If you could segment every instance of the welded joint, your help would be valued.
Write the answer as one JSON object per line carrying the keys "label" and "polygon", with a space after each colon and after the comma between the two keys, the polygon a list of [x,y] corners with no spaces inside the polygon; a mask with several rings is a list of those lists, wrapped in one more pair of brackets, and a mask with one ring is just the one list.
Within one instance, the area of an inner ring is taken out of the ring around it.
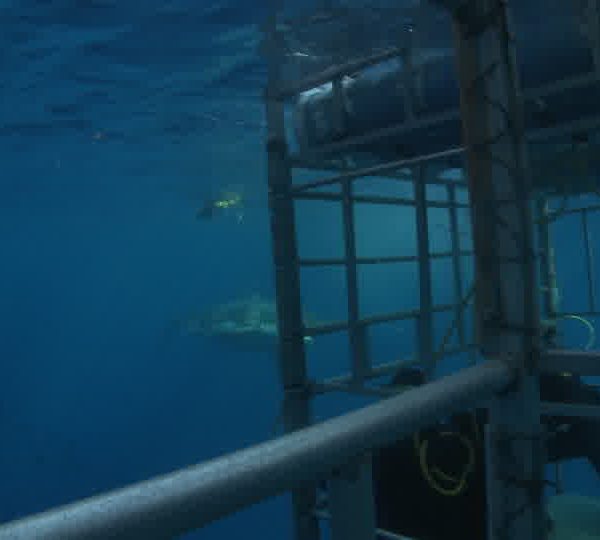
{"label": "welded joint", "polygon": [[496,394],[500,397],[504,397],[518,391],[521,387],[524,377],[539,374],[544,354],[541,346],[534,348],[527,353],[503,353],[497,359],[506,365],[511,370],[511,381],[504,389]]}

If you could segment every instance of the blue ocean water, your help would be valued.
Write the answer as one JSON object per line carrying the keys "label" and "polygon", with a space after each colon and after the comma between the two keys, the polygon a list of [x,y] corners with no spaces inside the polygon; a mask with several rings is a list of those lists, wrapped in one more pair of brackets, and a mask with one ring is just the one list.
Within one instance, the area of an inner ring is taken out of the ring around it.
{"label": "blue ocean water", "polygon": [[[266,189],[263,110],[260,96],[265,70],[256,56],[257,24],[265,15],[254,4],[226,1],[211,4],[185,1],[124,2],[24,1],[1,4],[2,37],[0,121],[0,261],[0,523],[180,468],[256,443],[273,436],[281,394],[273,352],[241,350],[197,336],[171,335],[172,323],[210,306],[256,292],[274,294]],[[287,495],[244,511],[188,536],[205,540],[247,537],[274,540],[290,537],[290,508]],[[365,309],[374,312],[416,307],[415,267],[363,275]],[[582,269],[573,264],[581,251],[575,222],[556,229],[556,249],[565,309],[579,310],[584,300]],[[363,212],[359,248],[387,250],[391,239],[405,255],[415,250],[407,238],[414,215],[386,216],[376,210]],[[315,255],[329,255],[340,246],[339,216],[326,207],[299,209],[300,245]],[[305,277],[306,306],[324,320],[340,318],[345,308],[345,292],[336,273]],[[241,188],[249,199],[241,222],[233,215],[202,223],[195,216],[203,201],[228,185]],[[323,338],[309,353],[314,374],[336,374],[348,364],[344,338]],[[407,354],[413,349],[414,329],[401,327],[384,330],[375,352],[379,362]],[[566,487],[597,496],[598,484],[585,463],[566,464]],[[317,417],[329,416],[357,405],[358,401],[335,397],[318,404]],[[439,304],[448,301],[447,268],[435,269],[435,295]],[[564,323],[564,343],[577,348],[586,337],[581,326]],[[442,217],[432,239],[442,251],[447,235]],[[437,320],[438,343],[448,321]]]}

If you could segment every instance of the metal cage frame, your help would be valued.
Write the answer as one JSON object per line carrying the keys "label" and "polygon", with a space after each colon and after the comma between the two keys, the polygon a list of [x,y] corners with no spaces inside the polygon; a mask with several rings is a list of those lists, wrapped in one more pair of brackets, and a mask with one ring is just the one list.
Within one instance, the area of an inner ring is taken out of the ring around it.
{"label": "metal cage frame", "polygon": [[[460,109],[432,119],[414,115],[394,132],[407,134],[418,125],[432,125],[453,116],[462,120],[465,148],[358,169],[342,170],[335,177],[302,185],[292,185],[292,167],[321,167],[321,156],[290,156],[285,135],[284,98],[325,82],[339,80],[344,74],[381,60],[386,55],[349,61],[289,87],[282,87],[282,52],[277,20],[281,6],[274,0],[265,30],[264,49],[269,65],[266,97],[268,176],[280,341],[280,371],[284,394],[282,417],[286,434],[274,440],[182,470],[0,526],[0,539],[167,539],[188,532],[266,498],[291,490],[294,510],[293,540],[319,540],[319,518],[330,518],[333,540],[371,540],[376,535],[369,472],[369,452],[436,421],[443,415],[487,402],[490,413],[486,436],[488,462],[489,538],[496,540],[540,540],[544,538],[542,495],[543,459],[540,450],[540,414],[600,416],[598,407],[540,403],[538,377],[542,371],[600,375],[600,355],[594,352],[557,350],[550,336],[542,331],[541,319],[554,320],[561,315],[556,304],[556,277],[544,201],[537,203],[539,251],[533,246],[534,220],[529,207],[533,197],[527,173],[526,138],[544,138],[580,127],[582,123],[526,134],[520,119],[519,84],[506,0],[432,0],[449,12],[454,30],[461,95]],[[372,367],[367,355],[366,327],[382,321],[414,318],[418,325],[418,357],[430,375],[435,361],[432,322],[434,312],[447,310],[456,316],[460,350],[473,350],[462,321],[466,287],[460,277],[459,257],[474,255],[477,346],[485,361],[443,378],[319,424],[311,425],[311,398],[328,390],[388,394],[365,384],[370,378],[395,371],[398,363]],[[353,205],[357,202],[414,206],[419,247],[414,257],[368,259],[357,257]],[[358,303],[357,265],[416,261],[419,267],[421,309],[361,319]],[[303,260],[298,256],[294,207],[295,199],[336,199],[342,206],[345,253],[343,259]],[[347,321],[305,329],[301,309],[300,268],[323,265],[343,265],[347,276],[349,309]],[[427,207],[446,207],[450,214],[452,250],[438,255],[452,259],[455,303],[436,307],[432,299]],[[339,331],[347,331],[352,345],[351,372],[325,381],[308,380],[304,336]],[[402,166],[414,169],[415,198],[397,198],[357,195],[353,189],[353,180],[369,174],[392,174]],[[446,183],[448,203],[431,203],[425,194],[427,163],[463,155],[467,163],[468,183]],[[456,219],[458,189],[469,189],[474,252],[461,250]],[[581,209],[591,308],[583,313],[597,315],[587,214],[599,208]],[[331,481],[329,514],[316,509],[316,484],[325,477]],[[337,154],[378,134],[324,147],[322,154]],[[310,190],[336,183],[342,192],[330,194]],[[598,47],[597,23],[590,26],[590,46]],[[544,91],[555,91],[578,81],[560,81]],[[598,0],[589,0],[590,13],[598,14]],[[510,459],[505,455],[506,440],[512,449]],[[540,287],[543,292],[541,309],[537,306]],[[590,119],[590,125],[600,125],[599,119]],[[538,259],[542,278],[536,278]]]}

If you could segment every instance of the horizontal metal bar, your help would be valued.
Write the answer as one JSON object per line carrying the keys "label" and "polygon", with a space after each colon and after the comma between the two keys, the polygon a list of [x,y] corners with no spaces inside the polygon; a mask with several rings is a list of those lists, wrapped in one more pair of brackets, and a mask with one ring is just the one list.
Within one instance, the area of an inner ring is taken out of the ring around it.
{"label": "horizontal metal bar", "polygon": [[[290,160],[292,167],[309,170],[326,171],[337,171],[342,173],[358,171],[360,168],[352,168],[348,165],[329,161],[309,160],[297,155],[291,155]],[[468,189],[468,185],[466,181],[462,180],[446,180],[438,177],[426,180],[428,185],[433,185],[446,186],[451,185],[464,190]],[[388,171],[377,171],[377,177],[389,179],[401,182],[409,182],[413,185],[414,181],[410,174],[394,174],[392,168],[392,172]],[[295,184],[299,186],[303,186],[308,184]],[[432,154],[427,155],[431,158]],[[460,147],[458,150],[463,151]],[[418,157],[412,158],[417,159]]]}
{"label": "horizontal metal bar", "polygon": [[567,372],[585,376],[600,376],[600,351],[588,351],[558,350],[550,350],[542,354],[540,362],[540,370],[546,372]]}
{"label": "horizontal metal bar", "polygon": [[[406,206],[415,206],[416,204],[414,199],[403,197],[394,197],[371,195],[354,195],[351,199],[351,203],[376,204]],[[292,197],[297,200],[342,201],[342,194],[327,192],[300,192],[298,193],[292,193]],[[465,203],[453,203],[441,201],[436,201],[428,200],[427,203],[428,208],[469,208],[469,205]]]}
{"label": "horizontal metal bar", "polygon": [[354,59],[339,65],[331,66],[316,74],[307,77],[299,81],[278,89],[272,97],[277,100],[284,100],[297,95],[305,91],[313,89],[346,75],[360,71],[372,65],[386,61],[402,54],[402,48],[396,47],[374,54],[358,59]]}
{"label": "horizontal metal bar", "polygon": [[316,326],[306,326],[303,331],[303,335],[309,337],[334,333],[349,329],[347,321],[338,321]]}
{"label": "horizontal metal bar", "polygon": [[[403,263],[414,262],[418,260],[418,256],[412,255],[410,256],[393,256],[371,257],[357,257],[356,264],[384,264]],[[343,258],[335,258],[327,259],[315,258],[313,259],[300,259],[299,264],[306,267],[315,266],[334,266],[345,265],[347,261]],[[429,254],[429,258],[434,259],[448,258],[454,255],[452,252],[436,252]],[[457,254],[460,256],[468,256],[473,255],[473,251],[467,250],[462,250]]]}
{"label": "horizontal metal bar", "polygon": [[590,131],[600,129],[600,116],[598,115],[582,118],[551,127],[532,130],[526,134],[527,140],[533,143],[538,143],[545,142],[554,138],[560,138],[575,132]]}
{"label": "horizontal metal bar", "polygon": [[[415,206],[415,202],[412,198],[401,197],[367,196],[355,195],[351,197],[351,202],[356,203],[360,202],[364,203],[410,206]],[[297,200],[311,200],[334,201],[342,201],[342,195],[340,194],[329,192],[292,192],[292,197]]]}
{"label": "horizontal metal bar", "polygon": [[527,89],[523,91],[524,98],[531,100],[550,97],[553,95],[559,94],[564,91],[591,85],[599,81],[598,75],[594,72],[588,72],[563,79],[554,81],[537,88]]}
{"label": "horizontal metal bar", "polygon": [[[560,138],[575,132],[596,130],[600,128],[600,115],[575,120],[555,126],[530,130],[526,132],[526,141],[533,143],[542,143],[556,138]],[[410,131],[422,126],[407,126],[405,123],[385,128],[386,133],[373,132],[346,140],[348,148],[368,144],[388,135],[388,131],[392,130],[394,135]],[[291,157],[293,167],[318,170],[346,170],[341,166],[337,166],[330,162],[317,162],[311,151],[311,156],[296,155]],[[465,189],[469,186],[463,181],[445,181],[438,179],[428,180],[427,185],[446,185],[450,183]],[[329,150],[315,150],[316,155],[324,155],[345,149],[344,145],[342,148],[336,148]],[[394,177],[401,181],[412,181],[412,178]],[[463,152],[463,147],[451,149],[459,154]],[[389,177],[387,172],[378,172],[380,176]],[[456,114],[453,119],[458,120],[460,115]],[[344,143],[332,143],[332,145],[339,146]],[[440,121],[447,121],[446,114]],[[428,154],[432,159],[435,154]],[[330,145],[321,148],[329,149]],[[400,127],[407,127],[401,131]]]}
{"label": "horizontal metal bar", "polygon": [[431,424],[441,417],[477,405],[508,386],[514,377],[513,371],[501,361],[490,361],[347,414],[258,445],[197,465],[105,494],[0,526],[0,540],[29,540],[33,538],[48,540],[151,540],[184,534],[241,509],[302,485],[329,473],[332,469],[358,456]]}
{"label": "horizontal metal bar", "polygon": [[[413,313],[420,314],[421,310],[418,309],[413,311],[405,312],[400,312],[380,315],[376,315],[368,317],[362,319],[362,323],[367,325],[375,323],[383,322],[387,322],[389,320],[393,320],[393,317],[398,316],[402,316],[402,319],[410,318]],[[438,305],[434,305],[431,311],[433,313],[440,313],[450,311],[456,309],[457,306],[453,304],[440,304]]]}
{"label": "horizontal metal bar", "polygon": [[[347,374],[337,377],[311,383],[311,392],[314,396],[332,392],[341,392],[356,395],[386,397],[397,394],[398,390],[383,386],[377,387],[355,384],[351,374]],[[384,364],[385,368],[384,372],[376,374],[375,370],[371,371],[366,378],[375,378],[381,376],[395,373],[401,368],[420,364],[420,359],[414,359],[410,360]],[[468,352],[477,348],[474,344],[471,346],[450,348],[444,351],[444,355],[453,355]],[[388,368],[393,365],[393,369]],[[382,366],[376,366],[376,369]]]}
{"label": "horizontal metal bar", "polygon": [[344,265],[348,262],[343,258],[333,258],[329,259],[321,258],[303,258],[298,260],[298,264],[303,267],[308,267],[331,266],[337,266]]}
{"label": "horizontal metal bar", "polygon": [[[366,380],[393,374],[397,372],[399,368],[416,365],[420,363],[419,358],[412,358],[381,364],[376,366],[372,366],[368,373],[364,376]],[[354,381],[352,373],[346,373],[344,374],[329,378],[323,381],[315,381],[311,382],[311,391],[313,395],[317,395],[328,392],[327,387],[329,385],[341,385]]]}
{"label": "horizontal metal bar", "polygon": [[557,219],[565,215],[574,214],[578,214],[586,212],[595,212],[600,211],[600,205],[589,205],[591,206],[576,208],[572,208],[561,210],[557,210],[556,212],[558,215],[553,219]]}
{"label": "horizontal metal bar", "polygon": [[541,414],[546,415],[562,417],[577,417],[600,418],[600,406],[571,404],[545,402],[541,402]]}
{"label": "horizontal metal bar", "polygon": [[[408,359],[400,360],[397,361],[379,364],[371,367],[370,373],[368,374],[366,378],[374,378],[387,375],[395,372],[401,367],[406,367],[410,365],[414,365],[419,363],[419,359],[415,358]],[[342,380],[343,377],[338,379]],[[327,379],[330,380],[336,380],[334,379]]]}
{"label": "horizontal metal bar", "polygon": [[364,385],[358,385],[351,382],[345,383],[315,383],[311,386],[315,394],[318,395],[335,392],[355,395],[379,397],[389,397],[398,394],[398,390],[393,388],[379,387],[375,387]]}
{"label": "horizontal metal bar", "polygon": [[[325,186],[335,185],[345,181],[353,180],[368,176],[374,176],[395,170],[450,157],[459,156],[464,152],[464,148],[455,148],[441,152],[405,159],[398,160],[378,165],[345,172],[330,178],[294,185],[292,192],[296,193]],[[466,188],[466,183],[462,183],[458,181],[447,181],[437,180],[446,185],[462,185]]]}
{"label": "horizontal metal bar", "polygon": [[[437,259],[450,258],[455,254],[451,251],[447,251],[443,252],[432,252],[427,256],[431,259]],[[471,250],[461,250],[457,252],[457,256],[470,256],[475,253]]]}
{"label": "horizontal metal bar", "polygon": [[393,137],[409,133],[417,129],[434,128],[442,124],[460,120],[460,113],[458,109],[443,112],[409,120],[401,123],[371,131],[364,134],[352,136],[341,141],[322,145],[305,153],[308,160],[313,159],[317,156],[322,156],[336,154],[357,147],[368,145],[386,137]]}
{"label": "horizontal metal bar", "polygon": [[[383,323],[417,318],[420,314],[420,309],[414,310],[402,311],[364,317],[357,321],[357,325],[365,326]],[[328,334],[346,330],[349,328],[347,321],[339,321],[322,325],[314,326],[308,326],[304,328],[304,336],[314,336]],[[449,311],[456,309],[456,305],[451,304],[436,305],[432,310],[433,313],[437,313]]]}

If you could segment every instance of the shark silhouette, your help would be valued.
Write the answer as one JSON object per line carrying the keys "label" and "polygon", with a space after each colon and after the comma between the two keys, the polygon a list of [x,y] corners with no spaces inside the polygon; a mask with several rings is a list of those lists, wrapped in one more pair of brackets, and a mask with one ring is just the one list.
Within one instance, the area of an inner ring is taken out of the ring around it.
{"label": "shark silhouette", "polygon": [[[216,305],[198,315],[193,315],[177,321],[178,334],[182,336],[204,336],[216,339],[248,349],[270,349],[276,347],[279,337],[276,305],[274,301],[259,294],[252,294],[247,297]],[[311,337],[305,335],[304,339],[307,344],[313,342]],[[309,315],[305,316],[305,320],[310,319]]]}

